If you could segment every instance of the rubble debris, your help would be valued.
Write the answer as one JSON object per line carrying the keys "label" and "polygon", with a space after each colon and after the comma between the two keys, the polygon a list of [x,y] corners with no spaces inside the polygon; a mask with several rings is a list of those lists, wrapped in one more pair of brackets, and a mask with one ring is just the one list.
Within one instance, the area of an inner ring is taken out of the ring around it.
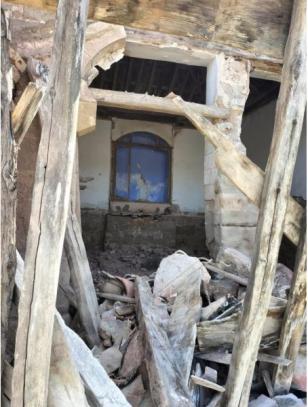
{"label": "rubble debris", "polygon": [[112,344],[119,348],[123,342],[125,342],[129,337],[131,330],[131,321],[127,320],[121,320],[117,318],[114,309],[110,309],[112,310],[104,312],[101,318],[98,331],[100,336],[103,340],[111,340]]}
{"label": "rubble debris", "polygon": [[295,395],[291,393],[286,395],[281,395],[274,397],[274,399],[276,402],[278,407],[304,407],[305,405],[303,401],[295,396]]}
{"label": "rubble debris", "polygon": [[220,249],[217,255],[216,260],[217,266],[223,269],[224,271],[232,273],[242,277],[249,278],[250,274],[251,264],[251,259],[243,253],[239,251],[234,248],[229,247],[225,247]]}
{"label": "rubble debris", "polygon": [[112,373],[119,369],[121,365],[122,359],[122,354],[119,350],[117,346],[112,346],[107,349],[102,351],[100,348],[96,347],[95,346],[92,350],[92,354],[97,358],[108,374]]}
{"label": "rubble debris", "polygon": [[260,395],[257,399],[254,400],[249,403],[249,407],[277,407],[277,403],[272,399],[264,395]]}
{"label": "rubble debris", "polygon": [[292,270],[280,263],[278,263],[276,269],[274,284],[274,289],[273,287],[272,295],[283,299],[287,299],[288,292],[291,286],[291,285],[293,274]]}
{"label": "rubble debris", "polygon": [[122,389],[122,391],[129,403],[131,403],[132,407],[139,407],[144,397],[145,391],[144,385],[143,384],[141,375],[138,375],[130,384]]}
{"label": "rubble debris", "polygon": [[299,390],[305,392],[307,392],[307,349],[306,345],[301,345],[295,363],[294,373],[291,387],[294,389]]}

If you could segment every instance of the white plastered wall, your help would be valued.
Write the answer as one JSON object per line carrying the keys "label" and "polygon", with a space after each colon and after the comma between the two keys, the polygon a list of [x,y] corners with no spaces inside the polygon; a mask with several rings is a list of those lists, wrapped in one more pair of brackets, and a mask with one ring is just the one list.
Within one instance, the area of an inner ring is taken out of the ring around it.
{"label": "white plastered wall", "polygon": [[204,157],[204,138],[194,129],[174,129],[172,125],[146,121],[119,119],[115,118],[111,120],[97,120],[97,126],[94,132],[79,138],[79,154],[81,186],[86,188],[81,191],[81,207],[86,208],[108,209],[109,205],[111,170],[111,140],[115,141],[120,137],[130,132],[137,131],[146,131],[154,133],[164,139],[172,147],[172,204],[177,205],[182,212],[198,213],[204,211],[203,161]]}
{"label": "white plastered wall", "polygon": [[80,192],[81,207],[86,208],[91,208],[108,209],[109,205],[110,180],[111,162],[111,132],[112,124],[111,120],[99,120],[98,118],[95,131],[91,133],[78,138],[79,148],[79,159],[81,186],[83,188]]}
{"label": "white plastered wall", "polygon": [[193,212],[204,212],[204,187],[203,183],[204,153],[204,137],[199,134],[196,130],[190,129],[175,129],[174,133],[173,170],[173,174],[172,193],[173,203],[179,206],[182,211]]}

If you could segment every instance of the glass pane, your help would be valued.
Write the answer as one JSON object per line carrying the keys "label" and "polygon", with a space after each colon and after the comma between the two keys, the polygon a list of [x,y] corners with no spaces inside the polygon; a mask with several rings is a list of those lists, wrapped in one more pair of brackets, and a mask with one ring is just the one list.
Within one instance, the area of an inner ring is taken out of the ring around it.
{"label": "glass pane", "polygon": [[115,197],[123,199],[128,199],[129,183],[128,171],[129,165],[128,166],[129,160],[129,148],[119,145],[118,144],[116,152],[116,169],[115,192]]}
{"label": "glass pane", "polygon": [[167,202],[168,198],[169,161],[169,157],[167,151],[161,151],[139,146],[134,146],[131,150],[131,167],[130,186],[129,199],[133,201],[165,202]]}

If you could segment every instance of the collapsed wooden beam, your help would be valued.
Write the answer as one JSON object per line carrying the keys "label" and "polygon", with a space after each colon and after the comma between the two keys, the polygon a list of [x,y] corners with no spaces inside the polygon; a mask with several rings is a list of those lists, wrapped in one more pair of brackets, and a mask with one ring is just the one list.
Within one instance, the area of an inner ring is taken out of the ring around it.
{"label": "collapsed wooden beam", "polygon": [[[183,113],[195,126],[199,131],[216,149],[216,162],[220,171],[242,192],[246,195],[249,200],[260,208],[262,191],[264,182],[264,172],[246,156],[238,151],[233,142],[226,137],[219,129],[203,116],[192,108],[178,96],[170,95],[174,103],[181,109]],[[289,239],[297,246],[299,239],[301,222],[304,212],[303,208],[290,196],[288,199],[288,207],[284,224],[284,232]]]}
{"label": "collapsed wooden beam", "polygon": [[[129,92],[124,92],[91,88],[91,92],[93,96],[97,101],[98,106],[102,106],[132,110],[151,112],[174,115],[182,115],[183,113],[181,109],[173,103],[171,99],[145,94],[141,94]],[[195,103],[187,102],[185,103],[200,115],[215,119],[226,119],[230,113],[229,109]]]}
{"label": "collapsed wooden beam", "polygon": [[9,59],[9,41],[10,35],[7,15],[1,7],[1,359],[2,363],[5,353],[6,343],[8,328],[8,320],[14,284],[14,278],[16,266],[16,259],[15,250],[16,238],[15,234],[16,230],[17,176],[17,150],[11,123],[12,91],[13,84],[11,74],[11,65]]}
{"label": "collapsed wooden beam", "polygon": [[223,400],[223,405],[229,407],[248,406],[249,397],[254,369],[260,344],[262,332],[270,302],[279,252],[287,209],[293,173],[297,155],[306,104],[306,51],[305,30],[306,0],[295,0],[289,35],[286,47],[281,86],[277,104],[272,144],[266,170],[260,208],[260,215],[256,233],[255,250],[252,264],[251,275],[243,306],[243,313],[235,340],[225,393]]}
{"label": "collapsed wooden beam", "polygon": [[14,135],[16,139],[19,147],[20,146],[35,116],[38,111],[42,101],[45,92],[45,88],[36,84],[37,83],[30,82],[25,89],[22,94],[16,106],[13,111],[12,116],[12,124]]}
{"label": "collapsed wooden beam", "polygon": [[72,284],[77,300],[77,305],[82,325],[85,331],[87,342],[91,347],[100,343],[98,332],[98,320],[99,320],[97,299],[95,290],[84,244],[82,238],[80,225],[76,215],[71,212],[68,217],[66,230],[64,247],[66,256],[67,256]]}
{"label": "collapsed wooden beam", "polygon": [[16,341],[12,404],[16,407],[27,405],[45,406],[47,402],[50,360],[55,306],[61,258],[68,210],[75,149],[77,120],[81,74],[81,60],[87,16],[87,0],[59,0],[57,12],[52,61],[46,94],[43,106],[48,113],[43,123],[41,139],[37,160],[35,181],[33,189],[32,204],[25,262],[25,277],[18,310],[19,314]]}
{"label": "collapsed wooden beam", "polygon": [[294,270],[292,283],[282,325],[278,350],[279,356],[290,359],[293,362],[288,366],[277,366],[274,371],[273,376],[274,393],[279,394],[288,393],[290,389],[294,372],[296,357],[297,357],[306,323],[306,293],[307,279],[306,281],[307,259],[306,225],[303,225],[300,242],[297,250],[296,261]]}

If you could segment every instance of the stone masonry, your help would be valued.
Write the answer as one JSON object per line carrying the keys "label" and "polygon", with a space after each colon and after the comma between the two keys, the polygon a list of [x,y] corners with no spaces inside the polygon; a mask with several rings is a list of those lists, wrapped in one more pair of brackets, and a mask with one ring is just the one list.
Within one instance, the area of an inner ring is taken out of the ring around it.
{"label": "stone masonry", "polygon": [[[255,205],[249,203],[246,197],[234,186],[228,180],[225,176],[218,171],[215,162],[215,150],[211,144],[206,141],[205,146],[204,179],[205,189],[205,221],[207,244],[212,256],[216,257],[218,252],[222,252],[224,247],[231,247],[248,255],[252,255],[258,211]],[[241,152],[245,153],[245,148],[240,139],[243,110],[249,93],[249,65],[245,62],[237,60],[231,57],[226,57],[221,53],[208,68],[207,81],[207,103],[233,109],[227,122],[221,121],[215,124],[225,135],[231,139]]]}

